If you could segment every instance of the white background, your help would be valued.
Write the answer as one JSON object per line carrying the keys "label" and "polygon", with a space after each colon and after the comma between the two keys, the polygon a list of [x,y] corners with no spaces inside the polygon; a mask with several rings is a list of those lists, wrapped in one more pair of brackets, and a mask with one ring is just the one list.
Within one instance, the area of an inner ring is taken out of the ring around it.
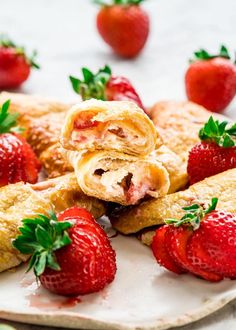
{"label": "white background", "polygon": [[[200,47],[204,47],[214,52],[218,50],[219,45],[223,43],[229,47],[231,51],[236,50],[236,0],[147,0],[144,6],[151,16],[151,33],[148,44],[141,56],[134,60],[123,60],[114,56],[96,33],[95,19],[97,8],[90,0],[0,0],[0,32],[9,34],[14,40],[20,44],[26,45],[29,50],[35,49],[39,51],[38,61],[42,67],[40,71],[34,71],[27,83],[22,87],[21,92],[32,93],[56,97],[62,100],[76,100],[77,96],[72,91],[68,78],[70,74],[80,76],[80,68],[85,65],[95,70],[107,63],[113,68],[114,74],[127,76],[133,83],[147,106],[159,100],[168,99],[177,99],[181,100],[185,98],[184,83],[184,75],[189,59],[194,51]],[[193,325],[181,328],[188,330],[204,329],[209,330],[236,329],[236,304],[231,304],[220,312]],[[227,113],[232,116],[236,116],[236,103],[232,103]],[[25,330],[30,329],[25,325],[15,325],[17,329]],[[39,327],[31,327],[35,330],[43,329]]]}

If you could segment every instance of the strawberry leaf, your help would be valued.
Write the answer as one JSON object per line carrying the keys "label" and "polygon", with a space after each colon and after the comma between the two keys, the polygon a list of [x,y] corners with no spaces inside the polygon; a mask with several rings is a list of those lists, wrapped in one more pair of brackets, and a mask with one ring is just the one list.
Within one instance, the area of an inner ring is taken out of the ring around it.
{"label": "strawberry leaf", "polygon": [[200,226],[201,221],[205,216],[207,214],[213,211],[216,207],[218,202],[218,198],[212,198],[211,202],[207,207],[203,205],[198,204],[194,204],[186,207],[183,207],[182,210],[186,211],[186,214],[180,219],[167,219],[166,218],[165,223],[169,225],[173,225],[176,227],[178,227],[182,225],[187,225],[192,226],[193,230],[197,230]]}
{"label": "strawberry leaf", "polygon": [[23,133],[21,132],[25,130],[24,129],[17,126],[17,120],[19,116],[19,114],[17,113],[10,114],[9,111],[10,104],[10,100],[7,100],[2,106],[0,109],[0,134],[12,132],[13,133]]}
{"label": "strawberry leaf", "polygon": [[219,57],[227,59],[231,59],[228,49],[223,45],[221,45],[220,49],[218,54],[211,54],[207,51],[205,49],[201,49],[197,51],[194,52],[194,58],[189,61],[192,62],[199,60],[208,60],[213,59]]}
{"label": "strawberry leaf", "polygon": [[96,73],[95,74],[90,71],[90,70],[86,68],[82,68],[83,80],[81,80],[75,77],[71,76],[69,78],[71,82],[73,90],[77,93],[81,95],[82,99],[85,100],[93,98],[97,99],[106,100],[105,91],[106,85],[110,78],[112,73],[110,67],[106,65],[105,67],[101,69]]}
{"label": "strawberry leaf", "polygon": [[220,54],[219,52],[220,57],[227,58],[225,59],[230,59],[230,56],[227,48],[223,45],[222,45],[220,49]]}
{"label": "strawberry leaf", "polygon": [[55,214],[56,213],[48,212],[48,216],[43,215],[39,214],[34,218],[27,218],[22,220],[23,227],[18,228],[21,234],[12,242],[13,246],[23,254],[28,254],[32,255],[29,264],[28,271],[33,268],[36,276],[39,277],[44,271],[46,267],[56,270],[60,270],[60,266],[57,262],[56,257],[54,252],[71,243],[71,240],[67,231],[68,229],[72,227],[72,222],[59,222]]}
{"label": "strawberry leaf", "polygon": [[204,126],[199,132],[199,138],[203,141],[213,142],[220,146],[220,147],[227,148],[236,146],[236,123],[232,124],[231,124],[226,121],[220,122],[216,120],[211,116]]}

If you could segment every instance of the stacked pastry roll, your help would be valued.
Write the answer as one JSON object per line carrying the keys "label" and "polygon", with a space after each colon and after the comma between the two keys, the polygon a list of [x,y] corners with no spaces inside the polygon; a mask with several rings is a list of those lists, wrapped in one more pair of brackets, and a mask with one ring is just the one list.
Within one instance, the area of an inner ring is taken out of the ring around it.
{"label": "stacked pastry roll", "polygon": [[151,197],[157,198],[166,195],[170,185],[168,172],[161,162],[159,162],[155,154],[155,149],[161,146],[162,142],[153,123],[144,112],[131,102],[110,102],[94,100],[88,100],[72,107],[68,113],[63,127],[60,141],[67,159],[74,169],[79,185],[85,194],[107,201],[115,202],[124,205],[133,205],[138,203],[142,200]]}

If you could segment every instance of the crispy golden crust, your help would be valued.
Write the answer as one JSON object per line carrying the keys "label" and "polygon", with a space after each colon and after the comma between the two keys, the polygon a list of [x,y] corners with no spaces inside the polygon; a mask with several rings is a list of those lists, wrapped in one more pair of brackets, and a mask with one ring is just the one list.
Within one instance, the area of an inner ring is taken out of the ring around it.
{"label": "crispy golden crust", "polygon": [[112,220],[112,223],[115,229],[125,234],[135,233],[145,228],[158,225],[163,224],[165,219],[170,218],[175,218],[180,219],[183,214],[182,208],[193,203],[209,203],[212,197],[216,197],[219,199],[218,208],[235,213],[236,211],[236,168],[206,179],[189,187],[189,189],[165,196],[161,198],[145,202],[140,205],[116,215]]}
{"label": "crispy golden crust", "polygon": [[21,254],[13,248],[11,242],[19,233],[18,229],[21,224],[21,219],[28,217],[34,217],[37,213],[45,214],[53,207],[57,213],[73,206],[83,207],[88,210],[97,218],[101,216],[105,213],[105,204],[97,199],[86,196],[81,190],[78,185],[74,174],[69,174],[62,177],[42,182],[35,185],[24,184],[22,183],[13,184],[0,188],[0,272],[18,265],[23,261],[27,260],[27,256]]}
{"label": "crispy golden crust", "polygon": [[57,114],[53,113],[48,114],[41,117],[32,119],[28,126],[28,130],[27,139],[37,155],[38,156],[44,151],[48,148],[55,144],[59,142],[59,137],[60,133],[66,114],[63,112]]}
{"label": "crispy golden crust", "polygon": [[18,112],[22,116],[28,116],[32,118],[38,118],[47,114],[52,113],[56,113],[65,112],[68,108],[69,105],[50,99],[44,98],[40,96],[32,95],[20,94],[16,93],[0,92],[0,104],[3,104],[6,100],[11,100],[11,108],[12,112]]}
{"label": "crispy golden crust", "polygon": [[48,148],[40,154],[39,159],[40,161],[43,165],[47,173],[49,178],[53,178],[58,177],[67,173],[72,172],[74,171],[72,166],[68,163],[63,154],[61,147],[59,143],[55,143],[55,144]]}
{"label": "crispy golden crust", "polygon": [[11,241],[15,238],[18,233],[18,228],[21,224],[21,220],[27,217],[31,217],[38,213],[44,213],[45,211],[50,209],[50,203],[46,200],[42,199],[40,195],[36,194],[30,187],[29,185],[25,185],[22,183],[18,183],[13,185],[9,185],[0,189],[0,259],[0,272],[18,265],[19,264],[27,259],[26,255],[22,255],[12,247]]}
{"label": "crispy golden crust", "polygon": [[44,167],[47,173],[49,178],[52,178],[60,176],[72,171],[73,169],[63,156],[61,152],[61,146],[59,142],[59,137],[60,133],[66,114],[62,112],[55,115],[55,113],[45,115],[39,118],[34,119],[30,122],[29,127],[28,133],[27,140],[30,144],[38,157],[41,163]]}
{"label": "crispy golden crust", "polygon": [[170,185],[168,193],[172,193],[184,188],[185,188],[188,182],[188,176],[187,174],[185,162],[175,153],[165,146],[163,145],[154,152],[155,157],[166,169],[169,175]]}
{"label": "crispy golden crust", "polygon": [[60,153],[59,137],[62,126],[67,112],[70,107],[70,105],[62,103],[36,96],[2,92],[0,95],[0,104],[1,104],[10,98],[11,102],[10,111],[17,112],[21,115],[18,120],[20,126],[24,127],[26,129],[25,133],[25,137],[32,147],[42,164],[45,168],[49,177],[59,176],[71,171],[71,167],[67,163]]}
{"label": "crispy golden crust", "polygon": [[169,101],[165,102],[160,102],[155,104],[150,110],[150,116],[158,130],[163,140],[163,144],[182,158],[185,163],[188,157],[188,153],[191,148],[199,141],[198,134],[203,125],[209,118],[212,113],[208,111],[203,107],[191,102],[180,102]]}

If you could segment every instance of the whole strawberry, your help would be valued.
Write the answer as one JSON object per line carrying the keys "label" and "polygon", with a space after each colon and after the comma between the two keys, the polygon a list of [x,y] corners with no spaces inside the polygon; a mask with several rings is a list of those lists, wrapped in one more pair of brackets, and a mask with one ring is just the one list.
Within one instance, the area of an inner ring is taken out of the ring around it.
{"label": "whole strawberry", "polygon": [[203,106],[209,110],[215,112],[222,112],[227,107],[234,97],[236,92],[236,67],[235,63],[232,63],[227,49],[225,46],[221,46],[220,52],[216,55],[212,55],[203,49],[194,53],[195,57],[191,63],[186,73],[185,78],[186,91],[188,99]]}
{"label": "whole strawberry", "polygon": [[82,68],[83,77],[83,81],[77,78],[70,76],[70,80],[73,88],[76,93],[80,94],[83,100],[91,99],[92,98],[110,101],[122,101],[126,100],[135,102],[139,107],[145,110],[141,100],[135,89],[127,78],[120,76],[113,76],[112,72],[110,67],[106,65],[105,67],[101,69],[95,74],[86,68]]}
{"label": "whole strawberry", "polygon": [[40,164],[30,145],[27,142],[24,137],[20,136],[21,129],[16,126],[16,122],[18,115],[17,113],[11,114],[8,112],[10,104],[10,101],[6,101],[0,109],[0,187],[6,185],[10,183],[15,183],[20,181],[32,183],[36,183],[38,178],[38,173],[40,169]]}
{"label": "whole strawberry", "polygon": [[[236,279],[236,217],[234,214],[220,210],[215,210],[218,201],[217,198],[213,198],[211,204],[207,207],[203,205],[194,204],[182,209],[187,212],[180,220],[174,219],[165,220],[167,224],[156,231],[152,245],[153,252],[159,264],[160,264],[169,270],[178,274],[189,272],[197,276],[210,281],[219,281],[225,278]],[[160,231],[164,232],[163,240],[159,240],[160,235]]]}
{"label": "whole strawberry", "polygon": [[54,293],[66,296],[73,296],[82,295],[99,291],[114,280],[116,269],[116,258],[115,253],[105,232],[95,220],[90,212],[82,208],[73,207],[57,215],[50,213],[49,216],[39,215],[33,219],[26,219],[22,221],[23,227],[19,229],[21,233],[13,242],[13,246],[18,249],[21,253],[32,255],[29,265],[29,269],[33,268],[35,274],[39,279],[43,287]]}
{"label": "whole strawberry", "polygon": [[30,73],[31,67],[39,69],[39,65],[35,63],[36,52],[35,51],[31,57],[29,57],[26,55],[24,47],[18,46],[14,43],[6,38],[2,38],[0,41],[0,89],[10,89],[15,88],[19,86],[29,77]]}
{"label": "whole strawberry", "polygon": [[132,58],[138,55],[145,46],[149,33],[149,19],[148,15],[139,5],[145,0],[112,0],[108,2],[100,0],[94,2],[96,2],[102,6],[97,16],[97,29],[104,40],[113,50],[117,55],[127,58]]}
{"label": "whole strawberry", "polygon": [[190,180],[190,184],[193,184],[206,178],[236,167],[236,123],[230,124],[226,121],[220,122],[210,117],[208,121],[200,131],[199,136],[202,142],[195,145],[191,150],[189,154],[187,169]]}

